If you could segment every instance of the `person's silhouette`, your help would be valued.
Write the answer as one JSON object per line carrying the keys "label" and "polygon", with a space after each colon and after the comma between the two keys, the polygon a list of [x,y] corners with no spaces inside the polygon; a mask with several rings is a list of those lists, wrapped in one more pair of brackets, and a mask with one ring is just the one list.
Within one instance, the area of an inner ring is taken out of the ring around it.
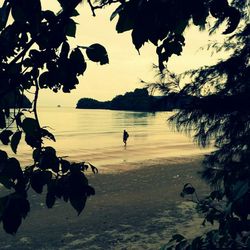
{"label": "person's silhouette", "polygon": [[124,146],[126,146],[127,140],[129,136],[128,132],[125,130],[123,132],[123,138]]}

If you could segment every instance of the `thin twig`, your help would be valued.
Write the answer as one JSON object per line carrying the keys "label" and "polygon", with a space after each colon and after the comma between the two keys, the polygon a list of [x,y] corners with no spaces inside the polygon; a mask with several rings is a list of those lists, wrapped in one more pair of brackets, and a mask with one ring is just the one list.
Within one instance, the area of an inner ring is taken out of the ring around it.
{"label": "thin twig", "polygon": [[95,11],[97,9],[102,9],[104,6],[109,5],[113,3],[122,3],[125,1],[119,0],[111,0],[102,4],[94,6],[91,1],[92,0],[87,0],[88,3],[91,9],[93,17],[94,16],[96,16]]}

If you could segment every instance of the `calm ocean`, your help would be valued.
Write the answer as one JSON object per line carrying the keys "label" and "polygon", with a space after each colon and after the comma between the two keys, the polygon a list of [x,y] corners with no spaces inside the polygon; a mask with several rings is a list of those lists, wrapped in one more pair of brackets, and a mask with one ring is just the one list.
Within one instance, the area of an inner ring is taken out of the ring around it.
{"label": "calm ocean", "polygon": [[[154,113],[148,112],[116,111],[106,110],[90,110],[60,107],[52,108],[47,107],[39,109],[39,113],[41,126],[45,126],[56,136],[56,142],[46,141],[46,145],[51,145],[56,148],[58,156],[67,156],[70,161],[90,161],[94,166],[107,168],[112,165],[124,163],[131,163],[141,161],[180,156],[185,156],[199,154],[203,152],[199,147],[193,144],[192,139],[171,129],[167,122],[167,118],[171,116],[172,112],[156,112]],[[32,162],[31,155],[32,150],[23,142],[24,138],[22,138],[22,142],[18,149],[17,157],[23,164],[23,166]],[[125,149],[123,145],[122,138],[124,128],[129,132],[129,138]]]}

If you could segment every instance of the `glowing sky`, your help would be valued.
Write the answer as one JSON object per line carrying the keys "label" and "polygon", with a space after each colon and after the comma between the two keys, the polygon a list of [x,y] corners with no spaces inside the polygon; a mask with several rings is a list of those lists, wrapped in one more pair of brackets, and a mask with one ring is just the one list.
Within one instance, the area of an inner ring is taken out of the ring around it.
{"label": "glowing sky", "polygon": [[[83,97],[88,97],[100,100],[109,100],[119,94],[123,94],[128,91],[132,91],[136,88],[144,86],[140,83],[140,79],[147,81],[154,81],[155,72],[152,68],[152,64],[157,62],[157,59],[154,46],[148,43],[142,48],[139,55],[132,43],[131,39],[130,32],[118,34],[115,29],[117,18],[110,22],[109,18],[112,12],[117,7],[114,6],[97,11],[97,16],[93,17],[87,3],[80,5],[78,9],[80,16],[74,19],[79,24],[77,27],[77,34],[75,39],[69,39],[70,44],[88,46],[94,43],[99,43],[105,46],[108,52],[110,63],[107,65],[101,66],[95,63],[88,61],[88,67],[84,75],[79,78],[80,84],[69,94],[59,93],[55,94],[49,90],[44,90],[40,92],[39,102],[40,106],[55,106],[60,104],[62,106],[70,106],[74,107],[79,99]],[[181,57],[173,56],[169,62],[169,69],[179,73],[188,69],[215,62],[215,59],[212,59],[209,52],[199,50],[200,47],[207,44],[209,38],[207,32],[200,32],[195,26],[186,32],[186,45]],[[47,8],[56,8],[55,4],[47,4]]]}

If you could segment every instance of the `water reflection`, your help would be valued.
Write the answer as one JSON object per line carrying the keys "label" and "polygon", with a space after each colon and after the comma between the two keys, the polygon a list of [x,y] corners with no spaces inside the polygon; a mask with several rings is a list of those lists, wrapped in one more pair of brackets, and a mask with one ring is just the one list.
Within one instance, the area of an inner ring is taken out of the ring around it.
{"label": "water reflection", "polygon": [[155,116],[155,112],[142,112],[136,111],[138,112],[126,111],[115,111],[113,112],[114,118],[117,117],[122,117],[124,119],[129,119],[133,118],[135,119]]}
{"label": "water reflection", "polygon": [[112,113],[112,117],[113,121],[120,123],[122,120],[124,124],[124,126],[132,127],[130,126],[148,126],[150,121],[154,116],[155,118],[155,112],[141,112],[123,111],[113,111]]}

